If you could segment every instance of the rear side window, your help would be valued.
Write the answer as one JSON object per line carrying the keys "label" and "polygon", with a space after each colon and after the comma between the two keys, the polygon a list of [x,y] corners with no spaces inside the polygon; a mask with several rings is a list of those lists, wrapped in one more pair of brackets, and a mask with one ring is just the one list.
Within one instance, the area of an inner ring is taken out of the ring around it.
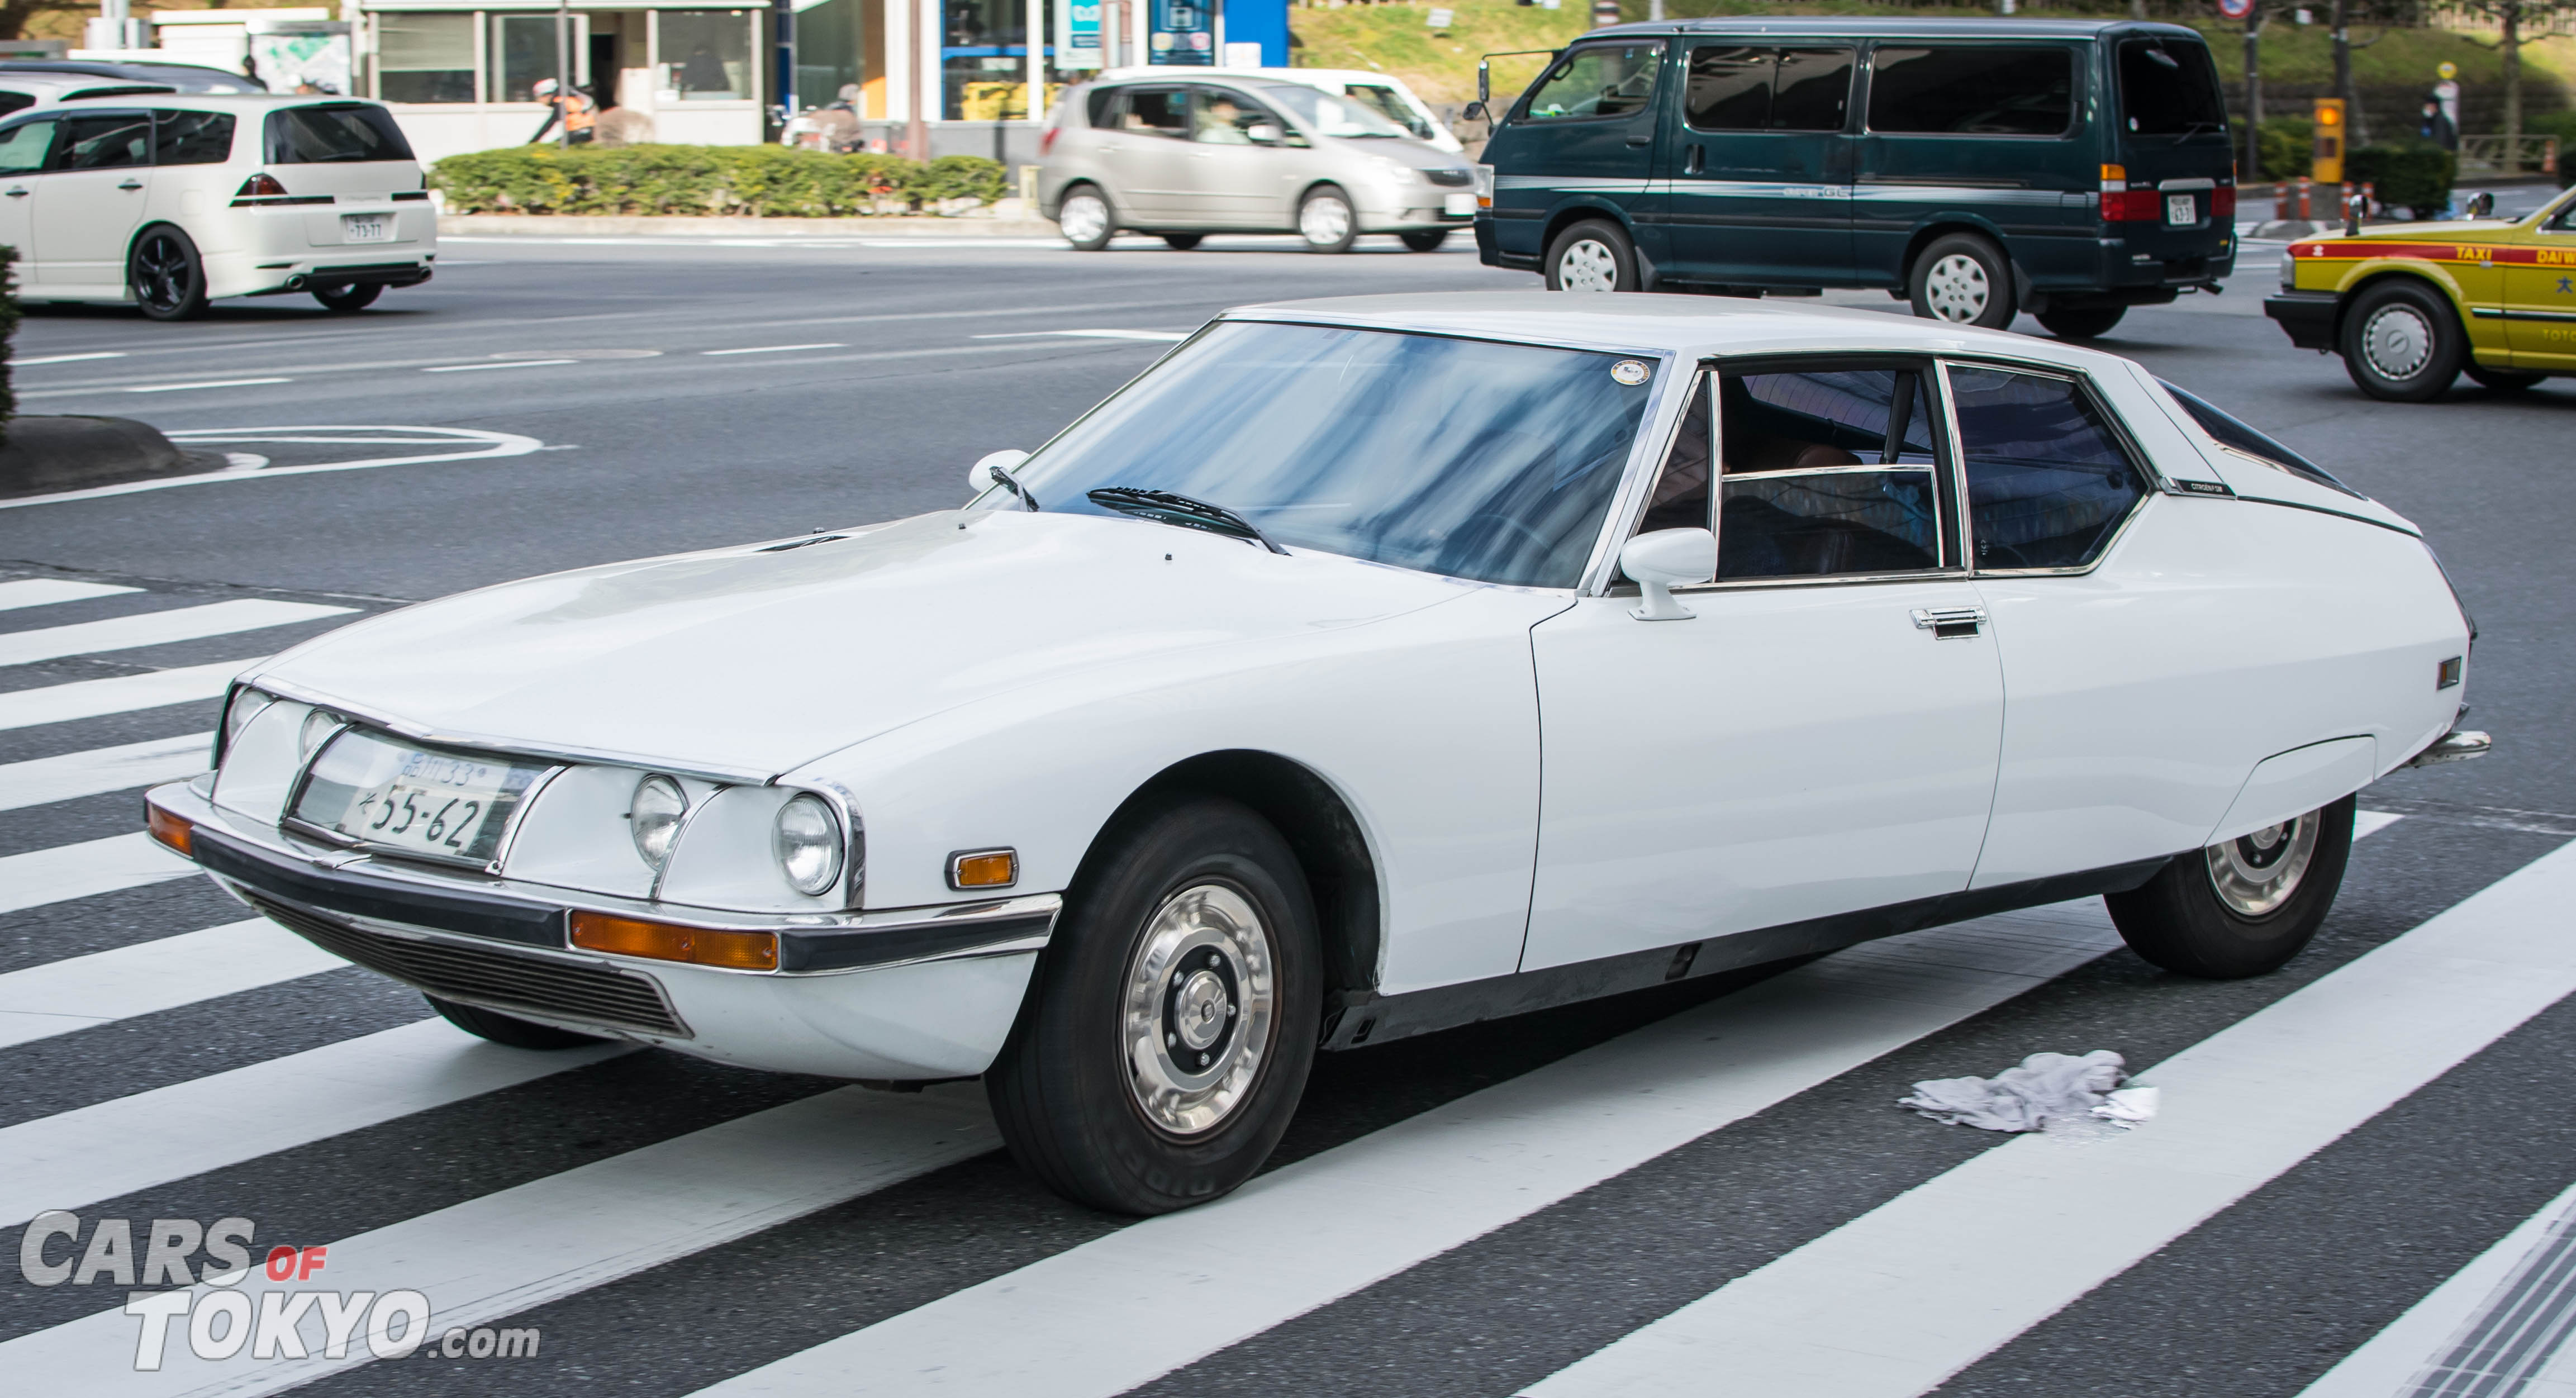
{"label": "rear side window", "polygon": [[1535,85],[1527,101],[1523,120],[1538,121],[1632,116],[1651,107],[1662,54],[1661,43],[1623,45],[1597,45],[1577,49],[1560,60]]}
{"label": "rear side window", "polygon": [[1187,90],[1179,88],[1157,89],[1131,88],[1124,91],[1125,101],[1118,110],[1117,129],[1137,134],[1154,134],[1185,140],[1190,136]]}
{"label": "rear side window", "polygon": [[35,173],[43,169],[57,123],[52,120],[34,120],[0,131],[0,175],[19,175]]}
{"label": "rear side window", "polygon": [[1116,109],[1124,93],[1119,88],[1103,88],[1093,90],[1087,97],[1086,115],[1090,126],[1097,129],[1108,129],[1114,127]]}
{"label": "rear side window", "polygon": [[2205,44],[2167,39],[2131,39],[2119,45],[2119,78],[2125,131],[2131,134],[2181,136],[2226,132],[2226,107],[2215,66]]}
{"label": "rear side window", "polygon": [[235,114],[188,111],[156,111],[156,165],[221,164],[229,159],[235,128]]}
{"label": "rear side window", "polygon": [[0,116],[26,109],[34,104],[34,98],[27,94],[11,91],[0,91]]}
{"label": "rear side window", "polygon": [[62,119],[63,136],[56,146],[49,168],[58,171],[109,169],[149,166],[152,158],[152,120],[145,112],[130,112],[75,116]]}
{"label": "rear side window", "polygon": [[2062,135],[2070,128],[2074,110],[2074,50],[2057,46],[1881,47],[1875,51],[1868,116],[1871,131],[1898,134]]}
{"label": "rear side window", "polygon": [[270,164],[334,163],[409,161],[414,156],[391,116],[378,107],[350,104],[285,108],[268,114],[264,131],[265,161]]}
{"label": "rear side window", "polygon": [[1854,53],[1847,49],[1780,49],[1709,45],[1691,49],[1686,66],[1685,113],[1689,126],[1701,131],[1841,131],[1845,123]]}
{"label": "rear side window", "polygon": [[1964,458],[1976,565],[1985,569],[2077,567],[2092,563],[2145,492],[2143,476],[2080,384],[2066,378],[1973,366],[1953,366],[1950,373],[1956,425]]}
{"label": "rear side window", "polygon": [[2347,494],[2357,494],[2320,467],[2265,434],[2193,394],[2160,380],[2160,384],[2211,437],[2226,447]]}

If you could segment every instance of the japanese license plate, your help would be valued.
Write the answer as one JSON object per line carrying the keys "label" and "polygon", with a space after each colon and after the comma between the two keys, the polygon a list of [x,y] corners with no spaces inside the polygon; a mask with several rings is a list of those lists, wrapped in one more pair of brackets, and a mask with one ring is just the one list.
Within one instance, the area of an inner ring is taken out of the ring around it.
{"label": "japanese license plate", "polygon": [[511,815],[544,768],[498,757],[427,751],[370,731],[349,728],[336,737],[317,758],[295,809],[296,818],[361,843],[410,856],[480,864],[494,857]]}
{"label": "japanese license plate", "polygon": [[385,241],[389,234],[389,220],[387,214],[369,215],[346,215],[342,218],[344,242]]}
{"label": "japanese license plate", "polygon": [[1444,198],[1444,213],[1450,216],[1473,216],[1476,212],[1476,197],[1472,192],[1447,194]]}
{"label": "japanese license plate", "polygon": [[2166,195],[2166,220],[2169,225],[2188,225],[2197,221],[2196,203],[2193,194],[2178,194]]}

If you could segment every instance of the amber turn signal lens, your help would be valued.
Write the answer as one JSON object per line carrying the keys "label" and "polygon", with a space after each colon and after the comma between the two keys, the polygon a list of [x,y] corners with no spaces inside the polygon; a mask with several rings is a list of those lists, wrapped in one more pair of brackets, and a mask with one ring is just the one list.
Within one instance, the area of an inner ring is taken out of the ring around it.
{"label": "amber turn signal lens", "polygon": [[775,933],[705,929],[577,910],[571,916],[571,939],[573,946],[600,952],[733,969],[775,970],[779,961]]}
{"label": "amber turn signal lens", "polygon": [[156,806],[147,805],[147,830],[153,839],[181,855],[193,857],[193,824]]}
{"label": "amber turn signal lens", "polygon": [[950,883],[956,889],[1005,887],[1017,882],[1016,851],[1011,849],[995,849],[963,852],[950,856]]}

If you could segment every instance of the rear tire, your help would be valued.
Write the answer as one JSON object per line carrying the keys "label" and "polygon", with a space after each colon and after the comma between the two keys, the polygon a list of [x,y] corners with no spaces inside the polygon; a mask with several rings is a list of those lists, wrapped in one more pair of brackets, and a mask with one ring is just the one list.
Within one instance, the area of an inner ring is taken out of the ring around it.
{"label": "rear tire", "polygon": [[2409,277],[2378,281],[2361,292],[2344,317],[2340,348],[2349,377],[2365,394],[2385,401],[2426,402],[2447,393],[2467,360],[2466,335],[2445,294]]}
{"label": "rear tire", "polygon": [[423,995],[437,1013],[460,1029],[492,1042],[515,1048],[535,1050],[559,1050],[603,1043],[600,1037],[576,1033],[482,1008],[449,1001],[435,996]]}
{"label": "rear tire", "polygon": [[1449,235],[1450,230],[1443,228],[1407,231],[1399,235],[1404,246],[1415,252],[1432,252],[1442,247]]}
{"label": "rear tire", "polygon": [[1309,251],[1321,253],[1341,253],[1349,250],[1357,235],[1357,221],[1354,208],[1346,194],[1336,186],[1323,185],[1308,191],[1301,200],[1297,212],[1297,228]]}
{"label": "rear tire", "polygon": [[1908,273],[1908,288],[1914,313],[1919,317],[1992,329],[2008,329],[2018,311],[2011,263],[1994,243],[1983,235],[1959,233],[1943,236],[1924,249]]}
{"label": "rear tire", "polygon": [[352,313],[362,310],[378,299],[384,289],[381,284],[354,284],[343,286],[314,289],[311,294],[324,308],[337,313]]}
{"label": "rear tire", "polygon": [[1552,291],[1601,292],[1634,292],[1641,289],[1633,245],[1623,228],[1607,220],[1583,220],[1565,228],[1549,247],[1544,264],[1545,286]]}
{"label": "rear tire", "polygon": [[2124,940],[2142,959],[2174,973],[2209,979],[2235,979],[2268,973],[2287,963],[2309,943],[2333,904],[2348,862],[2357,797],[2348,796],[2293,821],[2176,858],[2141,888],[2103,900]]}
{"label": "rear tire", "polygon": [[2547,378],[2547,374],[2499,370],[2470,365],[2463,370],[2469,378],[2480,386],[2494,392],[2505,393],[2522,391],[2536,386]]}
{"label": "rear tire", "polygon": [[2106,334],[2123,319],[2126,307],[2068,309],[2036,314],[2035,319],[2056,338],[2074,341],[2092,340]]}
{"label": "rear tire", "polygon": [[1172,249],[1178,251],[1187,251],[1196,249],[1202,242],[1205,235],[1198,233],[1166,233],[1160,235],[1165,243]]}
{"label": "rear tire", "polygon": [[985,1076],[988,1097],[1009,1150],[1024,1170],[1068,1199],[1111,1212],[1150,1216],[1209,1201],[1239,1186],[1267,1159],[1293,1115],[1316,1050],[1321,1010],[1320,942],[1303,872],[1275,827],[1229,799],[1200,798],[1124,821],[1107,833],[1077,880],[1008,1043]]}
{"label": "rear tire", "polygon": [[1104,250],[1116,232],[1115,210],[1104,193],[1093,185],[1076,185],[1066,192],[1059,203],[1058,220],[1060,230],[1075,250],[1093,252]]}
{"label": "rear tire", "polygon": [[139,308],[147,317],[161,322],[194,319],[205,311],[208,300],[202,261],[193,242],[184,231],[166,224],[149,228],[136,240],[129,255],[128,286]]}

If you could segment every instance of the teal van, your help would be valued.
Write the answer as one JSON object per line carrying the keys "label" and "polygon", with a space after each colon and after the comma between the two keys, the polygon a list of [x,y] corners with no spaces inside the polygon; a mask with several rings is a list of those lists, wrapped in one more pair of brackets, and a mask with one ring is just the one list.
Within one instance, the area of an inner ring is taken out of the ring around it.
{"label": "teal van", "polygon": [[2083,339],[2108,332],[2130,306],[2168,303],[2187,290],[2217,291],[2234,266],[2235,174],[2227,113],[2216,67],[2200,35],[2183,26],[2121,21],[1782,18],[1618,25],[1592,31],[1557,55],[1524,95],[1494,115],[1475,234],[1485,264],[1541,271],[1550,289],[1798,294],[1830,287],[1885,288],[1925,316],[2001,328],[2026,310],[2055,335]]}

